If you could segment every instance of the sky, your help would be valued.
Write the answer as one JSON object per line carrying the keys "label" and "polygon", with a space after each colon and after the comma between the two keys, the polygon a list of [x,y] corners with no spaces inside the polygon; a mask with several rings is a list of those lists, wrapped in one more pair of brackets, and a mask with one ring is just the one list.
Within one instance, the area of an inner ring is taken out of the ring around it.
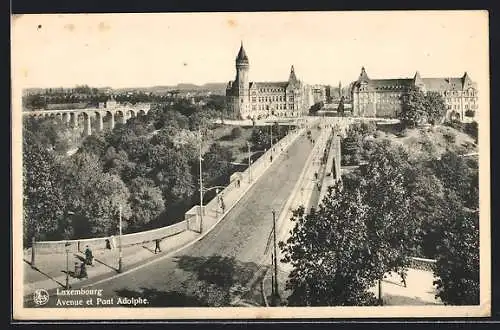
{"label": "sky", "polygon": [[299,79],[309,84],[345,85],[357,79],[363,65],[370,78],[387,78],[412,77],[418,69],[422,77],[459,77],[467,71],[478,84],[488,86],[488,16],[486,11],[380,11],[376,12],[291,12],[269,13],[211,13],[30,15],[14,16],[12,20],[12,54],[13,78],[17,87],[71,87],[85,84],[95,87],[141,87],[182,83],[204,84],[210,82],[227,82],[235,78],[235,59],[242,40],[250,62],[249,81],[287,81],[292,64]]}

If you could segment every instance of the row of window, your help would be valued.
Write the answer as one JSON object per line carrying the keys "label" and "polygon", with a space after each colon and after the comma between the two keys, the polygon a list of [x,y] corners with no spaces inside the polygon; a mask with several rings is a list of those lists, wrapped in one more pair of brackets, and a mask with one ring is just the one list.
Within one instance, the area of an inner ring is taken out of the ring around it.
{"label": "row of window", "polygon": [[[285,97],[283,96],[271,96],[267,97],[267,96],[265,97],[252,97],[251,101],[253,102],[251,103],[256,103],[258,99],[258,102],[282,102],[286,101]],[[295,97],[291,96],[288,99],[289,102],[293,102]]]}
{"label": "row of window", "polygon": [[[448,103],[460,103],[461,98],[447,98],[444,100]],[[463,101],[475,104],[476,102],[476,98],[467,98]]]}
{"label": "row of window", "polygon": [[[259,114],[252,114],[252,117],[251,115],[246,113],[247,112],[243,112],[242,115],[245,118],[250,119],[253,117],[257,119],[259,119],[268,118],[270,115],[266,113],[266,114],[261,113]],[[273,113],[272,116],[281,117],[295,117],[299,116],[299,113],[297,112],[275,112],[277,113]]]}
{"label": "row of window", "polygon": [[261,93],[268,93],[283,92],[286,90],[282,88],[259,88],[259,90],[257,90]]}
{"label": "row of window", "polygon": [[[264,104],[256,104],[258,105],[252,104],[252,110],[269,110],[269,106]],[[286,106],[286,104],[278,104],[276,105],[276,109],[281,110],[292,109],[293,111],[294,107],[294,104],[292,103],[288,105],[288,109]]]}
{"label": "row of window", "polygon": [[446,96],[475,96],[475,91],[473,90],[470,90],[466,91],[448,91],[440,92],[441,95]]}
{"label": "row of window", "polygon": [[[452,104],[454,105],[447,105],[447,109],[449,110],[453,109],[454,110],[459,110],[461,109],[460,105],[456,104]],[[470,108],[468,104],[465,105],[465,110],[473,110],[478,108],[478,105],[470,105]]]}

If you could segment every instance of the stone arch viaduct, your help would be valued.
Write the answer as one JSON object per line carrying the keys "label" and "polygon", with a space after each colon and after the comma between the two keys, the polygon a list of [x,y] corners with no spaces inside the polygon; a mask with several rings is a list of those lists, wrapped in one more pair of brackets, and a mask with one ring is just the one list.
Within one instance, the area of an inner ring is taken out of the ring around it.
{"label": "stone arch viaduct", "polygon": [[50,110],[28,111],[23,111],[23,116],[42,117],[46,117],[59,118],[69,124],[71,123],[74,128],[78,128],[79,124],[79,118],[83,118],[84,124],[84,131],[86,135],[91,135],[93,130],[92,125],[92,119],[95,119],[96,124],[95,131],[102,131],[104,128],[104,119],[106,118],[109,124],[110,129],[115,128],[115,121],[121,124],[125,124],[130,118],[147,114],[150,109],[150,105],[130,107],[98,108],[71,109],[65,110]]}

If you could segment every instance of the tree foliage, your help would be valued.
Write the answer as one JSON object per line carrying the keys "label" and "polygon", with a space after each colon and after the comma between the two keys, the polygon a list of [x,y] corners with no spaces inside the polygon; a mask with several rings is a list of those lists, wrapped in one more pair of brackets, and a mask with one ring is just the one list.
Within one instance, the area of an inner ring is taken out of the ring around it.
{"label": "tree foliage", "polygon": [[478,212],[467,212],[459,209],[456,213],[443,219],[447,229],[442,231],[442,238],[437,247],[437,264],[434,272],[437,279],[434,283],[437,287],[438,292],[437,295],[445,304],[454,305],[479,305],[479,217]]}
{"label": "tree foliage", "polygon": [[135,230],[143,228],[152,221],[157,219],[161,213],[165,210],[165,205],[161,190],[155,186],[153,181],[149,179],[139,177],[131,181],[130,188],[130,198],[129,198],[131,210],[131,216],[129,219],[129,227],[131,230]]}
{"label": "tree foliage", "polygon": [[[366,163],[353,172],[344,176],[341,184],[331,188],[318,208],[305,215],[303,208],[295,211],[293,219],[296,224],[286,245],[281,243],[286,262],[290,262],[293,267],[287,286],[292,293],[288,301],[289,305],[360,305],[373,303],[373,298],[367,290],[388,272],[405,273],[411,256],[421,256],[438,260],[436,269],[438,296],[447,303],[455,304],[474,303],[478,286],[478,243],[477,214],[478,203],[477,176],[477,161],[461,157],[451,150],[439,159],[426,158],[418,159],[412,158],[404,148],[387,140],[365,140],[362,144]],[[370,128],[353,127],[350,134],[355,139],[370,133]],[[337,275],[340,268],[347,278]],[[343,292],[340,287],[347,287],[349,292]]]}
{"label": "tree foliage", "polygon": [[286,286],[292,292],[288,299],[288,306],[338,306],[375,305],[375,296],[368,292],[373,280],[378,277],[373,271],[367,236],[367,228],[362,224],[368,208],[362,202],[358,194],[349,195],[341,193],[339,187],[329,189],[325,204],[320,206],[319,210],[306,214],[302,207],[294,211],[292,219],[296,224],[286,245],[280,241],[280,246],[285,256],[283,261],[291,263],[293,269],[290,274]]}
{"label": "tree foliage", "polygon": [[[52,119],[41,120],[27,119],[24,123],[24,198],[25,244],[36,233],[38,239],[70,239],[115,234],[117,230],[118,212],[121,205],[124,233],[170,224],[182,219],[183,214],[196,203],[199,177],[198,158],[200,144],[199,131],[206,136],[211,127],[210,118],[220,105],[221,98],[211,97],[207,105],[193,104],[184,100],[154,104],[148,114],[132,119],[110,131],[94,132],[92,136],[84,137],[77,152],[71,156],[59,151],[59,145],[69,139],[60,132],[78,133],[60,120]],[[205,185],[225,185],[232,170],[232,155],[229,149],[216,144],[211,146],[204,156],[203,167]]]}
{"label": "tree foliage", "polygon": [[24,237],[26,245],[33,236],[38,240],[42,239],[58,238],[58,225],[64,214],[64,200],[66,197],[63,191],[61,181],[62,169],[58,166],[55,155],[45,147],[36,141],[29,131],[24,133],[23,148],[23,207]]}
{"label": "tree foliage", "polygon": [[442,96],[436,92],[429,92],[425,93],[419,89],[411,89],[409,92],[402,96],[402,110],[399,115],[401,121],[405,126],[414,127],[423,123],[428,122],[432,124],[439,123],[446,113],[446,105]]}

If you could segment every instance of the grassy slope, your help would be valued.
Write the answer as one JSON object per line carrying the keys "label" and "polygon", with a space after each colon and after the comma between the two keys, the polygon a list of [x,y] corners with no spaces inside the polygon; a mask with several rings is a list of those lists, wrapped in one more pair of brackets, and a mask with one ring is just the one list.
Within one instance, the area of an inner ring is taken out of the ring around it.
{"label": "grassy slope", "polygon": [[[441,154],[445,152],[447,148],[451,147],[464,152],[477,152],[477,146],[474,142],[473,138],[465,133],[448,126],[441,126],[407,129],[405,135],[401,136],[393,125],[379,125],[378,128],[377,138],[387,138],[406,147],[412,153],[421,151],[421,143],[426,137],[432,142],[436,149],[436,153]],[[455,136],[455,141],[451,146],[446,137],[448,135]]]}

